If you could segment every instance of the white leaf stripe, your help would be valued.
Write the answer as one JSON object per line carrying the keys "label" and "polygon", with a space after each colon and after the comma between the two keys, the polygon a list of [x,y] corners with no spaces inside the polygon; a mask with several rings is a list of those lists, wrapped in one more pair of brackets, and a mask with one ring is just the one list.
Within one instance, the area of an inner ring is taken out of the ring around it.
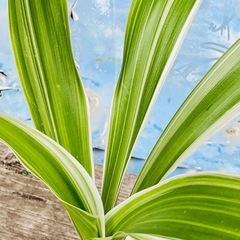
{"label": "white leaf stripe", "polygon": [[[106,216],[106,228],[107,234],[113,234],[119,231],[131,233],[137,232],[142,233],[157,234],[172,237],[179,237],[185,239],[190,229],[193,234],[191,239],[201,239],[205,233],[209,233],[209,239],[217,239],[217,235],[222,235],[224,239],[237,239],[240,235],[240,229],[235,227],[240,223],[240,180],[238,177],[211,173],[198,174],[183,176],[179,176],[150,188],[135,194],[127,200],[109,212]],[[181,235],[181,229],[187,229]]]}
{"label": "white leaf stripe", "polygon": [[86,95],[80,78],[76,69],[72,54],[68,22],[67,3],[65,0],[54,0],[44,3],[40,1],[31,1],[9,0],[9,20],[10,32],[13,50],[17,65],[21,84],[28,103],[32,118],[36,128],[43,132],[58,142],[72,154],[85,168],[94,179],[94,169],[91,145],[89,115]]}
{"label": "white leaf stripe", "polygon": [[[88,234],[94,238],[94,234],[100,236],[105,236],[104,223],[104,214],[101,199],[97,189],[92,179],[86,171],[74,157],[53,140],[35,129],[32,128],[23,123],[1,114],[0,117],[0,139],[7,143],[12,150],[16,153],[23,165],[44,182],[63,203],[67,209],[78,231]],[[79,215],[92,223],[88,228],[94,228],[96,231],[87,231],[83,224],[83,221],[79,221]]]}
{"label": "white leaf stripe", "polygon": [[[177,39],[179,35],[182,37],[181,31],[182,27],[187,28],[184,24],[185,20],[190,24],[189,16],[196,12],[200,2],[195,0],[189,1],[183,6],[176,1],[159,1],[141,2],[141,8],[133,3],[130,13],[130,19],[133,19],[133,24],[129,23],[128,27],[130,34],[126,36],[125,49],[122,71],[115,92],[111,110],[110,124],[104,172],[102,196],[106,213],[114,206],[122,177],[130,158],[131,153],[142,128],[147,119],[145,113],[150,112],[149,107],[155,100],[152,96],[156,97],[155,90],[160,91],[160,87],[155,88],[162,85],[165,78],[160,78],[165,65],[171,66],[167,60],[174,48],[174,42],[180,44],[182,42]],[[162,42],[169,42],[169,45],[163,46]],[[167,23],[171,18],[171,23],[166,27]],[[171,37],[171,41],[166,40]],[[174,60],[173,55],[170,59]]]}
{"label": "white leaf stripe", "polygon": [[121,232],[116,234],[115,234],[112,239],[113,240],[119,240],[120,237],[126,237],[125,240],[181,240],[178,238],[179,239],[175,238],[171,238],[157,235],[146,234],[134,233],[127,233]]}
{"label": "white leaf stripe", "polygon": [[149,186],[156,184],[174,170],[177,164],[181,162],[201,144],[221,127],[233,118],[239,112],[240,80],[239,82],[240,70],[239,58],[240,52],[240,41],[237,41],[219,61],[214,66],[190,95],[175,115],[159,139],[144,166],[133,189],[133,193]]}

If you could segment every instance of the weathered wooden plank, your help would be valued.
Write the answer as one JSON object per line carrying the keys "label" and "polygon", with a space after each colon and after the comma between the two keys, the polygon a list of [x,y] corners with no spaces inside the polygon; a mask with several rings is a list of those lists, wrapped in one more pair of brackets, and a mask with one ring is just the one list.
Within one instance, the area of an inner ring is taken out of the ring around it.
{"label": "weathered wooden plank", "polygon": [[[61,205],[59,201],[42,182],[32,175],[25,172],[23,168],[16,160],[7,147],[0,143],[0,239],[3,240],[21,239],[42,240],[50,239],[55,240],[74,240],[78,239],[76,232],[66,212]],[[128,196],[135,179],[135,175],[129,174],[125,177],[119,200],[120,202]],[[96,184],[100,190],[101,184],[102,167],[96,164]]]}

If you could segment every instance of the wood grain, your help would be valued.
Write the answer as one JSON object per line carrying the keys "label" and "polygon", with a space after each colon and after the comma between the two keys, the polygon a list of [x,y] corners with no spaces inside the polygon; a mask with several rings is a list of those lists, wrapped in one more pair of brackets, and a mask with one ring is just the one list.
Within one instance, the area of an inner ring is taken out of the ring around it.
{"label": "wood grain", "polygon": [[[27,172],[25,170],[15,158],[7,147],[0,142],[0,240],[11,240],[16,239],[23,240],[27,239],[34,240],[45,240],[49,239],[54,240],[76,240],[78,237],[68,215],[58,200],[43,183],[34,176]],[[121,191],[119,195],[119,201],[124,200],[129,194],[132,186],[136,177],[134,174],[127,174],[124,179]],[[96,175],[96,185],[100,191],[101,185],[102,165],[95,165]]]}

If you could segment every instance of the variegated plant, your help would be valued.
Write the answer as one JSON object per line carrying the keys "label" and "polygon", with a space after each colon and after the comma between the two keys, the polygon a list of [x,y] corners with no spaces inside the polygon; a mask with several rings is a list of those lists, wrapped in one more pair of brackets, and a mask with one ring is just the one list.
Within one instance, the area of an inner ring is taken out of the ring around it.
{"label": "variegated plant", "polygon": [[240,178],[236,176],[210,173],[187,174],[165,180],[176,166],[209,137],[240,112],[240,41],[236,42],[215,64],[183,103],[160,137],[145,164],[128,199],[116,206],[119,188],[134,146],[180,47],[182,41],[194,15],[197,11],[201,1],[197,0],[133,0],[127,23],[122,68],[113,99],[109,124],[109,130],[104,167],[102,192],[101,197],[94,184],[94,173],[87,101],[82,82],[75,67],[70,41],[67,4],[66,0],[9,0],[9,22],[12,45],[20,80],[36,129],[5,115],[0,114],[0,138],[12,149],[23,165],[44,182],[60,200],[68,212],[81,239],[173,239],[210,240],[229,239],[240,239]]}

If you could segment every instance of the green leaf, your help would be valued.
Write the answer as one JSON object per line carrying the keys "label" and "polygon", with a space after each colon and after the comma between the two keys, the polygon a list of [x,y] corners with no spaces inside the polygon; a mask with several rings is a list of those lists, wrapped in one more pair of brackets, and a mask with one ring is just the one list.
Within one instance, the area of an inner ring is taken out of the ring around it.
{"label": "green leaf", "polygon": [[21,83],[31,114],[32,118],[37,129],[46,134],[58,142],[65,148],[83,165],[90,175],[94,175],[91,147],[90,133],[88,117],[87,101],[81,80],[79,76],[73,59],[69,32],[67,2],[66,0],[37,1],[38,0],[9,0],[9,26],[13,51]]}
{"label": "green leaf", "polygon": [[124,240],[122,239],[131,240],[179,240],[181,239],[173,238],[165,237],[157,235],[144,234],[134,233],[129,234],[121,232],[122,233],[118,233],[113,236],[112,240]]}
{"label": "green leaf", "polygon": [[95,238],[90,240],[181,240],[181,239],[165,237],[157,235],[148,234],[132,233],[128,234],[130,233],[119,232],[119,233],[114,234],[114,236],[107,237],[101,238]]}
{"label": "green leaf", "polygon": [[220,59],[210,70],[185,101],[173,118],[159,139],[146,162],[138,178],[133,190],[133,193],[158,183],[162,179],[166,177],[184,160],[205,141],[218,130],[233,118],[240,112],[240,40],[238,40]]}
{"label": "green leaf", "polygon": [[192,0],[185,1],[173,0],[158,0],[154,1],[134,0],[131,7],[127,25],[125,41],[123,61],[121,73],[116,88],[112,105],[108,140],[104,170],[102,197],[104,204],[104,208],[106,212],[114,206],[117,198],[120,183],[127,165],[129,161],[133,147],[140,132],[148,117],[149,113],[156,98],[170,69],[179,48],[192,19],[200,4],[200,1]]}
{"label": "green leaf", "polygon": [[179,239],[175,238],[164,237],[156,235],[144,234],[140,234],[137,233],[133,234],[129,234],[128,236],[132,237],[127,240],[129,240],[133,239],[134,240],[181,240],[178,238]]}
{"label": "green leaf", "polygon": [[106,236],[113,235],[118,232],[152,234],[189,240],[217,240],[222,239],[235,240],[240,239],[240,179],[239,177],[209,173],[203,173],[205,174],[186,175],[167,180],[133,195],[128,199],[110,211],[106,216]]}
{"label": "green leaf", "polygon": [[105,236],[104,221],[104,212],[99,193],[92,179],[86,171],[77,160],[56,142],[37,130],[30,127],[23,123],[6,116],[0,114],[0,139],[6,143],[13,151],[17,156],[23,165],[32,173],[42,180],[60,200],[67,210],[80,236],[84,239],[92,237],[98,237]]}

